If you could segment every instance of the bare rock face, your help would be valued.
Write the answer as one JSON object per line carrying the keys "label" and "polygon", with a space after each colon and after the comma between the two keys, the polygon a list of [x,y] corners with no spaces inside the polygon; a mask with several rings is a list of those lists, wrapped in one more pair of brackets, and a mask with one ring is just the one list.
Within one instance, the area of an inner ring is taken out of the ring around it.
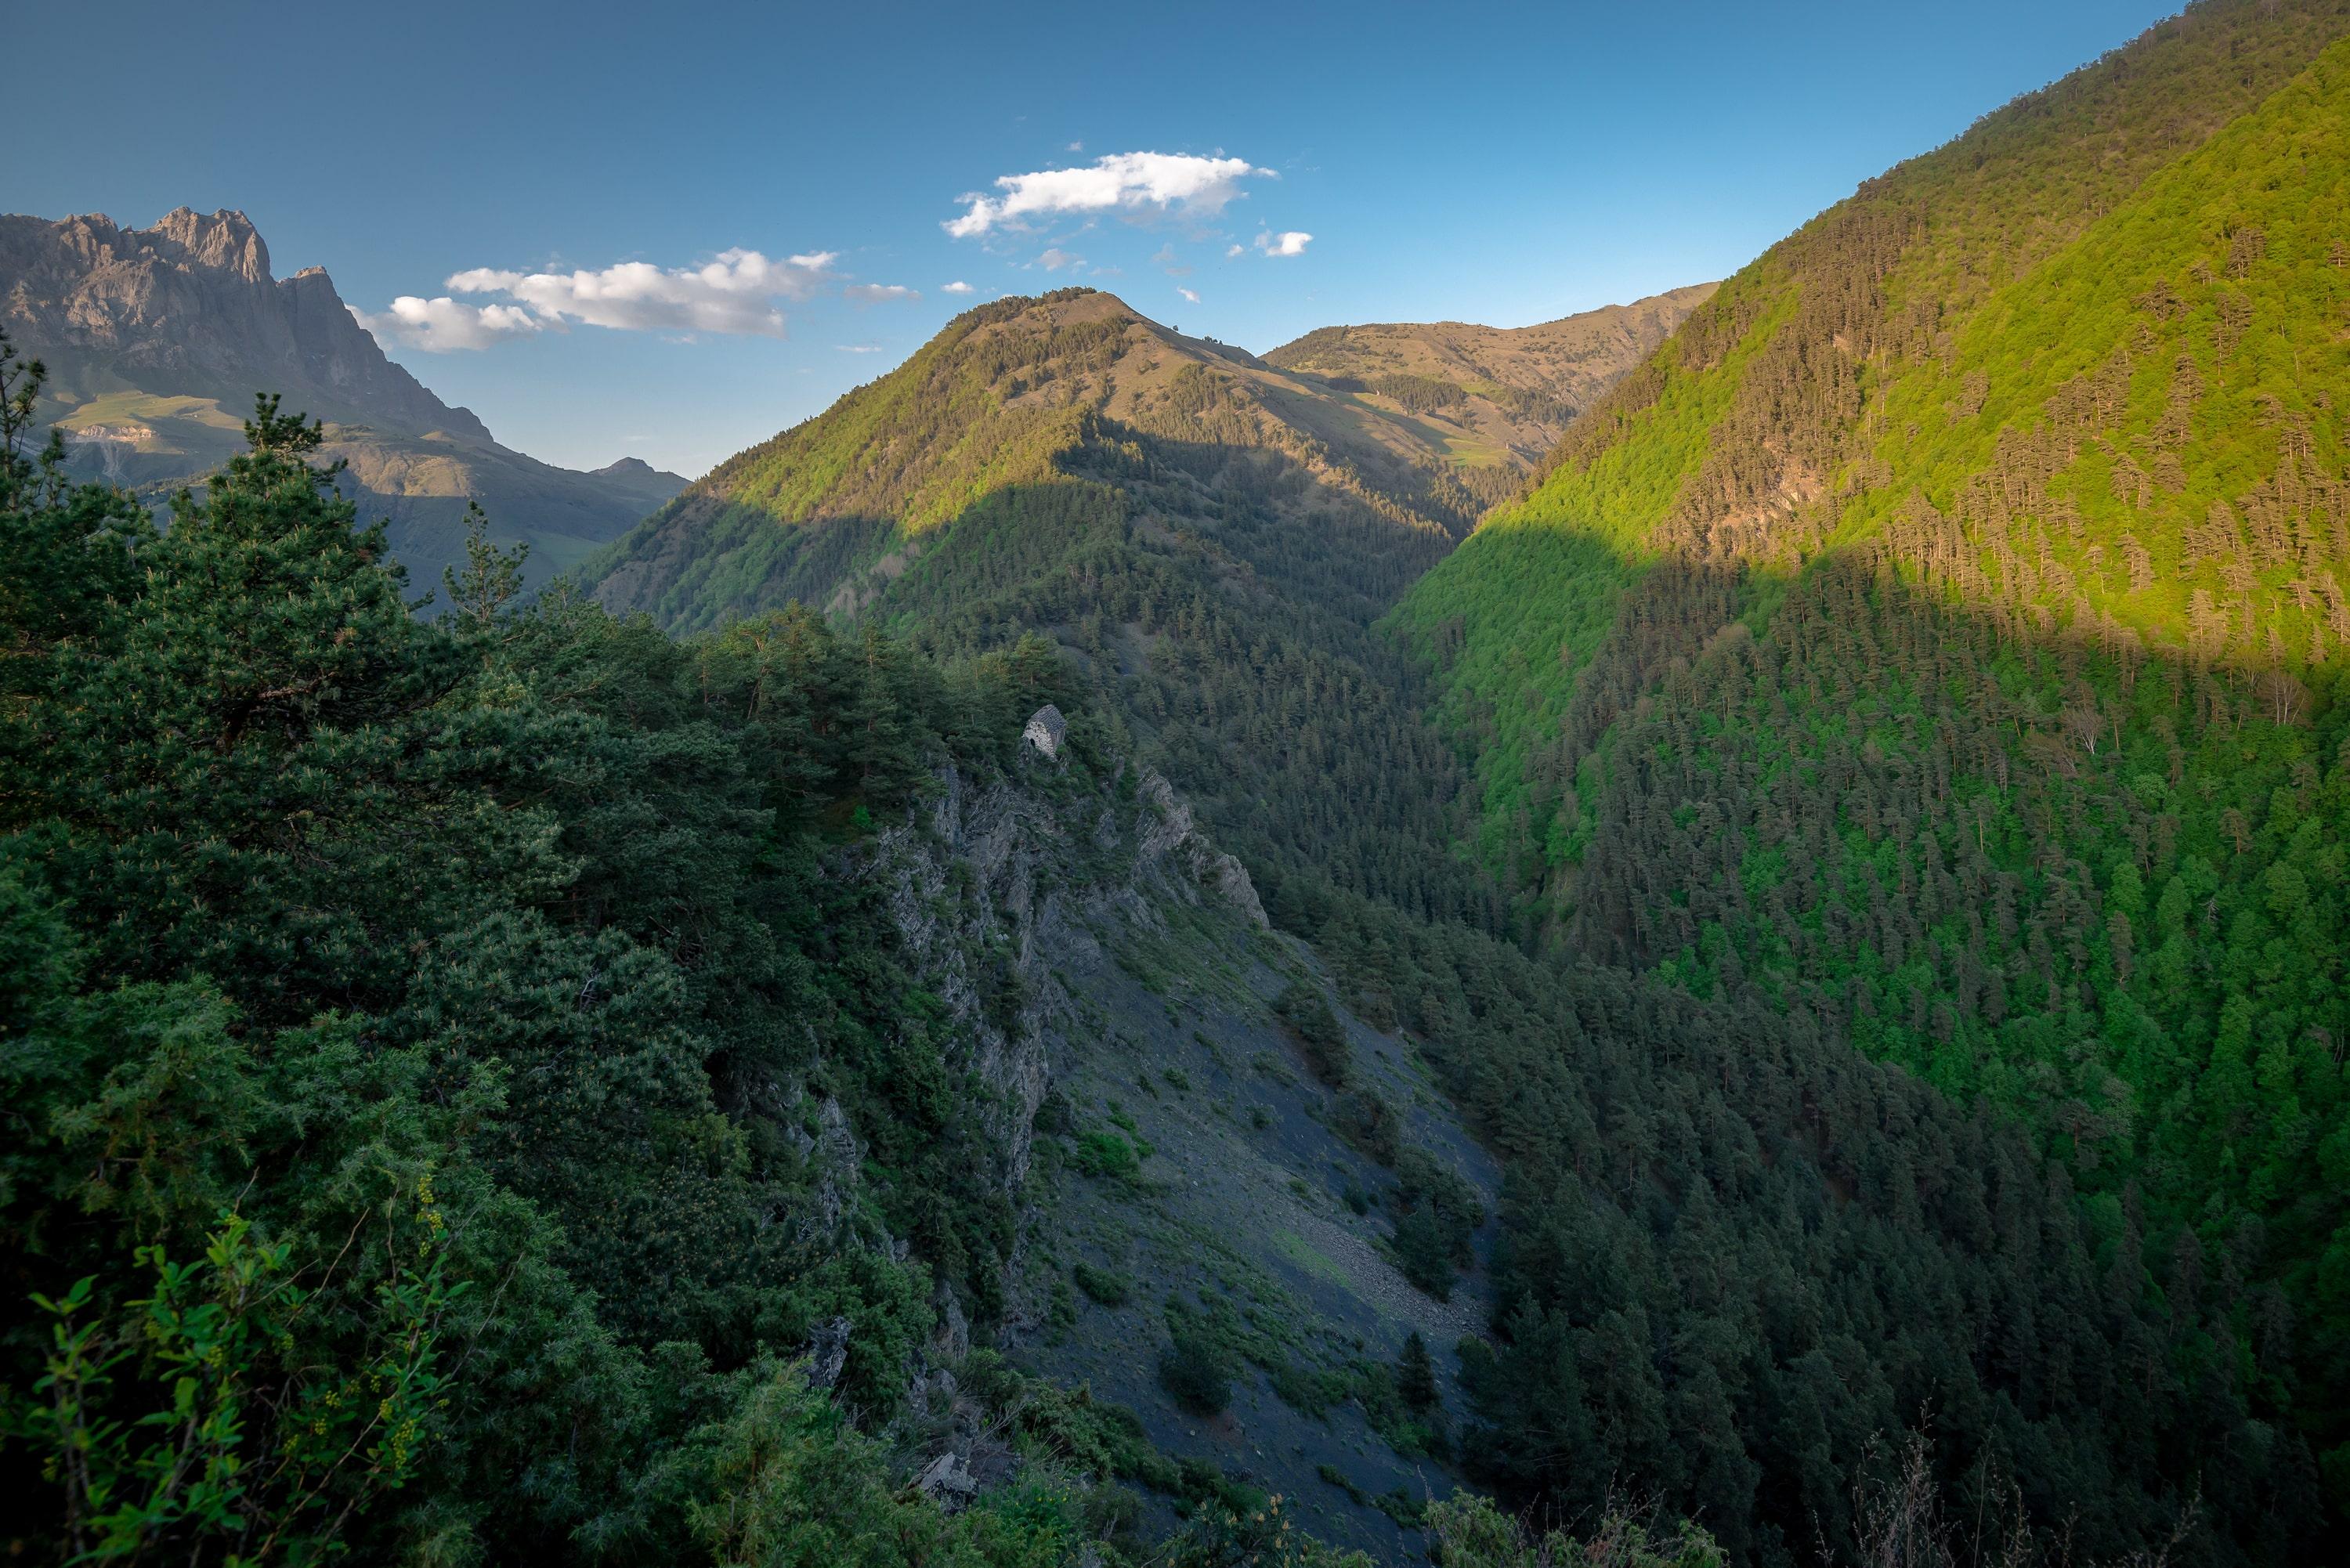
{"label": "bare rock face", "polygon": [[50,375],[36,417],[64,431],[78,474],[122,485],[157,504],[183,484],[196,484],[242,446],[241,427],[256,393],[280,393],[286,409],[326,422],[325,458],[347,464],[338,483],[369,520],[388,519],[392,549],[421,588],[439,582],[442,566],[462,562],[466,504],[479,502],[497,535],[543,545],[525,569],[534,585],[580,547],[611,540],[684,488],[686,480],[629,459],[592,473],[556,468],[500,445],[473,412],[447,405],[387,356],[317,266],[276,278],[268,247],[244,213],[177,210],[147,229],[126,228],[98,213],[58,219],[0,215],[0,326],[24,358],[43,361]]}
{"label": "bare rock face", "polygon": [[1211,888],[1243,912],[1259,929],[1270,929],[1270,922],[1247,872],[1235,857],[1216,847],[1195,826],[1189,805],[1180,801],[1169,783],[1158,774],[1145,774],[1139,793],[1159,812],[1159,823],[1146,831],[1146,855],[1178,857],[1199,885]]}
{"label": "bare rock face", "polygon": [[948,766],[937,794],[906,824],[882,834],[872,849],[908,963],[945,1006],[970,1066],[991,1091],[990,1145],[1002,1151],[999,1179],[1008,1193],[1027,1179],[1034,1118],[1053,1076],[1045,1044],[1047,1023],[1073,1009],[1061,976],[1088,968],[1102,953],[1099,932],[1117,920],[1159,926],[1155,904],[1219,898],[1260,929],[1269,924],[1244,867],[1200,832],[1189,809],[1162,777],[1144,774],[1129,800],[1055,801],[1006,779],[978,785]]}
{"label": "bare rock face", "polygon": [[964,1455],[951,1449],[941,1454],[924,1469],[917,1481],[917,1489],[951,1513],[958,1511],[977,1495],[981,1485],[970,1469]]}
{"label": "bare rock face", "polygon": [[1057,758],[1066,732],[1066,721],[1055,704],[1046,703],[1031,716],[1024,730],[1023,741],[1048,758]]}
{"label": "bare rock face", "polygon": [[341,301],[326,272],[313,266],[282,281],[272,276],[268,247],[242,211],[199,214],[182,206],[149,229],[125,229],[100,213],[51,221],[19,215],[0,216],[0,321],[22,354],[47,361],[57,390],[88,398],[130,387],[155,396],[210,398],[241,412],[256,391],[280,391],[293,406],[328,419],[418,437],[436,431],[486,446],[494,438],[473,412],[446,405],[386,356]]}
{"label": "bare rock face", "polygon": [[813,1331],[807,1351],[810,1385],[817,1388],[829,1389],[837,1386],[845,1369],[853,1326],[850,1319],[841,1315],[820,1324]]}

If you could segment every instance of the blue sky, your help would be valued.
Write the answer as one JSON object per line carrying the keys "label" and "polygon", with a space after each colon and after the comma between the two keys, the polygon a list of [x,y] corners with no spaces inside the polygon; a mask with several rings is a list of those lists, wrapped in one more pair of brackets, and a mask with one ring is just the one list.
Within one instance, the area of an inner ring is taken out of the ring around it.
{"label": "blue sky", "polygon": [[[0,209],[147,223],[175,205],[244,208],[262,229],[279,275],[320,264],[420,379],[525,452],[579,467],[630,453],[691,473],[808,415],[899,361],[959,309],[995,296],[1082,283],[1112,289],[1150,317],[1260,350],[1330,322],[1455,318],[1518,326],[1728,273],[1872,173],[1959,134],[1973,118],[2122,42],[2174,7],[2155,0],[1973,0],[1973,4],[1229,5],[948,6],[194,5],[26,6],[7,26],[13,71]],[[1076,169],[1087,174],[1005,187],[998,181]]]}

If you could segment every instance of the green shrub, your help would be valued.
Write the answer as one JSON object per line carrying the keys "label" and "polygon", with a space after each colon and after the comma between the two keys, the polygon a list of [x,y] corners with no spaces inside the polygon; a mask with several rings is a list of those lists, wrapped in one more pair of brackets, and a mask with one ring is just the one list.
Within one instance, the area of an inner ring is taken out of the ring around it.
{"label": "green shrub", "polygon": [[442,1220],[428,1186],[420,1190],[400,1267],[377,1291],[379,1312],[360,1366],[320,1366],[296,1349],[307,1302],[289,1244],[263,1244],[242,1216],[224,1210],[200,1260],[173,1263],[161,1244],[138,1247],[132,1264],[151,1294],[109,1310],[86,1275],[60,1298],[31,1297],[50,1321],[50,1347],[28,1398],[0,1390],[0,1433],[26,1446],[63,1489],[63,1529],[77,1563],[133,1563],[168,1553],[195,1562],[277,1545],[296,1560],[332,1555],[352,1511],[407,1484],[441,1427],[447,1400],[437,1326],[454,1293],[442,1279]]}
{"label": "green shrub", "polygon": [[1723,1568],[1728,1557],[1702,1528],[1684,1520],[1669,1536],[1655,1532],[1652,1526],[1617,1511],[1605,1514],[1589,1534],[1577,1542],[1555,1531],[1538,1536],[1514,1516],[1503,1512],[1490,1499],[1458,1491],[1451,1499],[1425,1505],[1424,1521],[1446,1563],[1487,1568],[1547,1568],[1550,1564],[1606,1563],[1614,1568]]}
{"label": "green shrub", "polygon": [[1177,1332],[1160,1355],[1159,1372],[1160,1383],[1180,1408],[1202,1417],[1219,1415],[1230,1405],[1232,1368],[1228,1355],[1215,1339],[1201,1331],[1187,1328]]}
{"label": "green shrub", "polygon": [[1370,1089],[1350,1090],[1338,1096],[1333,1107],[1332,1125],[1340,1137],[1367,1156],[1383,1165],[1392,1165],[1399,1155],[1401,1117],[1383,1096]]}
{"label": "green shrub", "polygon": [[1298,1040],[1310,1069],[1325,1085],[1339,1088],[1351,1081],[1354,1065],[1345,1030],[1322,992],[1306,981],[1291,982],[1274,1003],[1274,1012]]}
{"label": "green shrub", "polygon": [[1389,1242],[1401,1272],[1411,1283],[1440,1302],[1447,1301],[1455,1278],[1451,1250],[1432,1211],[1424,1207],[1400,1218]]}
{"label": "green shrub", "polygon": [[1071,1276],[1077,1288],[1097,1303],[1113,1308],[1123,1305],[1130,1299],[1131,1284],[1127,1276],[1114,1271],[1099,1268],[1082,1261],[1072,1266]]}
{"label": "green shrub", "polygon": [[1298,1413],[1318,1419],[1324,1417],[1330,1407],[1347,1397],[1347,1379],[1340,1374],[1316,1371],[1285,1361],[1271,1369],[1268,1381],[1275,1396]]}
{"label": "green shrub", "polygon": [[1139,1159],[1136,1148],[1118,1134],[1102,1129],[1090,1129],[1079,1135],[1072,1147],[1068,1163],[1084,1176],[1134,1180],[1139,1176]]}

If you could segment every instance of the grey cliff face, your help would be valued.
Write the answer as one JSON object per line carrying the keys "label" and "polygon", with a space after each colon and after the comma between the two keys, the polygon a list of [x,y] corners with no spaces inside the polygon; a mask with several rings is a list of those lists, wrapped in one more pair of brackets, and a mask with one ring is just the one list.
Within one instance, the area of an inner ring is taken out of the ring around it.
{"label": "grey cliff face", "polygon": [[482,504],[498,537],[532,544],[525,580],[536,587],[562,562],[617,536],[685,487],[686,480],[629,459],[592,474],[555,467],[500,445],[472,411],[446,404],[386,355],[317,266],[276,278],[267,246],[244,213],[179,208],[148,229],[127,228],[99,213],[54,219],[0,214],[0,324],[18,354],[49,372],[36,419],[63,428],[78,474],[128,488],[158,507],[182,485],[197,485],[242,445],[239,429],[257,393],[279,393],[286,410],[326,422],[322,458],[347,465],[338,483],[368,520],[386,519],[393,554],[424,588],[463,556],[466,505]]}
{"label": "grey cliff face", "polygon": [[1156,774],[1142,774],[1130,802],[1100,797],[1075,811],[1014,779],[977,785],[949,766],[935,797],[908,823],[880,835],[873,857],[890,891],[889,909],[910,968],[944,1003],[962,1039],[968,1064],[993,1094],[998,1124],[990,1130],[1003,1158],[999,1178],[1007,1191],[1026,1179],[1034,1118],[1054,1075],[1045,1047],[1047,1025],[1072,1010],[1061,976],[1100,960],[1104,932],[1128,924],[1158,928],[1164,907],[1211,899],[1229,907],[1252,929],[1265,929],[1263,909],[1243,867],[1195,828],[1189,808]]}
{"label": "grey cliff face", "polygon": [[88,397],[127,387],[159,395],[205,397],[241,411],[257,390],[279,390],[291,406],[338,422],[368,424],[409,436],[441,431],[465,441],[489,445],[491,433],[471,411],[448,407],[385,354],[342,303],[326,272],[313,266],[282,281],[273,276],[267,245],[243,212],[199,214],[182,206],[147,229],[124,228],[100,213],[50,220],[19,215],[0,216],[0,317],[20,353],[47,362],[54,389]]}

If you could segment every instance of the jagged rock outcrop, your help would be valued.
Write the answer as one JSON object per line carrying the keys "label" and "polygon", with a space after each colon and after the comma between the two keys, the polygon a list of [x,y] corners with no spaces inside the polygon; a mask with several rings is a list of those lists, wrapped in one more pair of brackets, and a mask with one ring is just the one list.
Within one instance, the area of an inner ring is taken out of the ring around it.
{"label": "jagged rock outcrop", "polygon": [[855,1324],[847,1316],[837,1316],[816,1326],[810,1338],[807,1348],[808,1377],[812,1386],[829,1389],[837,1384],[845,1369]]}
{"label": "jagged rock outcrop", "polygon": [[212,398],[234,413],[258,390],[275,390],[319,417],[418,437],[438,431],[464,442],[493,445],[492,433],[471,410],[450,407],[388,358],[341,301],[325,270],[310,266],[284,280],[272,276],[268,247],[244,213],[232,210],[201,215],[182,206],[149,229],[125,228],[100,213],[51,221],[19,215],[0,216],[0,277],[8,280],[0,321],[22,352],[44,358],[53,377],[52,389],[88,399],[128,388],[156,396]]}
{"label": "jagged rock outcrop", "polygon": [[1159,811],[1159,821],[1147,832],[1144,848],[1145,858],[1179,857],[1197,884],[1211,888],[1245,914],[1259,929],[1267,929],[1271,925],[1246,870],[1233,856],[1216,847],[1194,825],[1191,807],[1175,794],[1171,785],[1157,773],[1144,774],[1139,793]]}
{"label": "jagged rock outcrop", "polygon": [[318,266],[276,278],[267,244],[244,213],[177,210],[149,229],[127,228],[99,213],[52,219],[0,214],[0,325],[23,358],[43,361],[49,378],[36,417],[64,431],[77,472],[130,487],[155,502],[216,468],[242,445],[242,424],[257,392],[281,393],[285,408],[326,422],[326,456],[348,464],[343,483],[368,517],[389,517],[393,548],[421,588],[437,585],[442,566],[462,557],[465,504],[479,502],[498,535],[542,545],[528,576],[542,581],[556,562],[617,535],[684,488],[685,480],[629,458],[588,474],[551,466],[500,445],[473,411],[446,404],[383,352]]}
{"label": "jagged rock outcrop", "polygon": [[1206,838],[1164,778],[1144,773],[1123,797],[1117,788],[1071,800],[1010,777],[979,784],[951,767],[941,771],[938,794],[908,822],[881,835],[870,853],[889,892],[889,908],[910,968],[943,1004],[964,1043],[968,1064],[990,1091],[996,1119],[991,1140],[1001,1152],[998,1178],[1009,1192],[1027,1179],[1034,1118],[1052,1079],[1045,1044],[1046,1024],[1071,1005],[1061,978],[1100,959],[1103,933],[1123,920],[1152,929],[1162,921],[1155,904],[1218,898],[1259,929],[1268,922],[1244,867]]}
{"label": "jagged rock outcrop", "polygon": [[1023,741],[1049,758],[1057,758],[1066,730],[1066,722],[1057,706],[1047,703],[1030,717],[1024,731]]}

